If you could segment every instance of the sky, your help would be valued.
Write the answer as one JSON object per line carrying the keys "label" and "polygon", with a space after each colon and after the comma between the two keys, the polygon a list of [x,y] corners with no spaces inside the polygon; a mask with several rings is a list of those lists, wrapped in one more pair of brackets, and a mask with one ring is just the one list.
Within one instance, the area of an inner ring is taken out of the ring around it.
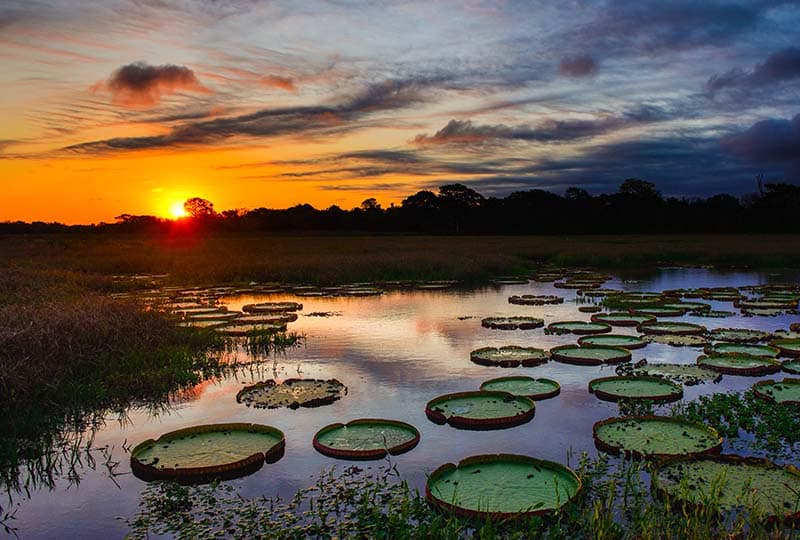
{"label": "sky", "polygon": [[0,19],[0,221],[111,222],[122,213],[167,216],[175,203],[196,196],[211,200],[217,209],[282,208],[302,203],[350,208],[373,196],[385,207],[419,190],[459,181],[490,197],[536,188],[560,192],[573,185],[595,194],[615,191],[623,179],[635,177],[653,182],[665,196],[695,197],[723,193],[742,195],[755,191],[758,173],[768,181],[800,182],[800,5],[799,1],[739,0],[384,1],[134,0],[1,0]]}

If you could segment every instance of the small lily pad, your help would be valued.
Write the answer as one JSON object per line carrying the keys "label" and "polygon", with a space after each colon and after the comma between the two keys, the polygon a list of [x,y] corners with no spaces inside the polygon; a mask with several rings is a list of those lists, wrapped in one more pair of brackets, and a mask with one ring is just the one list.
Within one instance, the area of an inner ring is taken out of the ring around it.
{"label": "small lily pad", "polygon": [[412,425],[395,420],[375,419],[357,419],[344,424],[338,423],[329,425],[319,430],[314,437],[313,446],[321,453],[331,457],[346,459],[383,459],[387,454],[398,455],[413,449],[418,443],[420,439],[419,431]]}
{"label": "small lily pad", "polygon": [[535,416],[535,406],[532,399],[522,396],[515,396],[506,392],[488,391],[473,391],[456,393],[440,396],[427,403],[425,411],[430,420],[438,424],[443,424],[447,423],[456,428],[478,430],[501,429],[518,425],[528,422]]}
{"label": "small lily pad", "polygon": [[704,326],[683,322],[664,322],[658,321],[656,322],[650,322],[642,323],[639,327],[640,331],[645,334],[670,335],[698,335],[703,334],[707,331]]}
{"label": "small lily pad", "polygon": [[591,321],[608,324],[613,326],[628,327],[635,327],[643,323],[656,321],[656,317],[651,315],[634,315],[627,312],[613,312],[611,313],[595,314],[591,316]]}
{"label": "small lily pad", "polygon": [[578,335],[589,335],[606,333],[612,330],[611,325],[606,323],[579,321],[564,321],[551,323],[546,329],[546,333],[553,334],[565,334],[572,333]]}
{"label": "small lily pad", "polygon": [[544,320],[539,318],[531,317],[521,317],[491,317],[482,319],[481,323],[483,327],[504,330],[510,330],[523,329],[523,330],[540,328],[544,326]]}
{"label": "small lily pad", "polygon": [[630,350],[634,350],[644,347],[649,343],[636,336],[612,334],[595,335],[585,336],[578,339],[579,346],[601,346],[622,347]]}
{"label": "small lily pad", "polygon": [[303,309],[303,304],[292,302],[263,302],[265,303],[249,304],[242,307],[242,311],[253,313],[265,313],[298,311]]}
{"label": "small lily pad", "polygon": [[592,365],[611,364],[625,362],[631,360],[631,352],[627,349],[620,347],[564,345],[551,349],[551,355],[554,360],[564,363],[582,365]]}
{"label": "small lily pad", "polygon": [[509,346],[504,346],[499,348],[487,347],[475,350],[470,353],[470,357],[472,361],[480,365],[506,367],[516,367],[520,365],[530,367],[546,363],[550,357],[550,353],[542,349],[529,347]]}
{"label": "small lily pad", "polygon": [[523,305],[531,305],[535,306],[546,305],[562,304],[565,298],[554,295],[519,295],[517,296],[512,296],[507,299],[510,304]]}
{"label": "small lily pad", "polygon": [[589,384],[589,392],[594,394],[600,399],[608,401],[618,401],[622,399],[639,400],[645,400],[663,402],[675,401],[681,399],[683,395],[683,390],[679,385],[659,377],[637,376],[619,376],[594,379]]}
{"label": "small lily pad", "polygon": [[488,380],[481,384],[480,389],[484,391],[498,391],[507,392],[513,395],[527,397],[536,401],[551,398],[560,393],[560,387],[559,383],[550,379],[542,378],[535,378],[523,376],[515,376],[513,377],[504,377]]}

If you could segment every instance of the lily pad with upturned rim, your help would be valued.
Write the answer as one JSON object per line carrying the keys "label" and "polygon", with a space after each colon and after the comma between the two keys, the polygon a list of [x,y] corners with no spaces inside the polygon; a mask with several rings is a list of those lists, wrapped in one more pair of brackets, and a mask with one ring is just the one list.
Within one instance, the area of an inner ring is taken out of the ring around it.
{"label": "lily pad with upturned rim", "polygon": [[613,329],[610,324],[598,322],[574,321],[562,321],[552,323],[547,326],[546,332],[552,334],[566,334],[570,333],[578,335],[590,335],[608,333]]}
{"label": "lily pad with upturned rim", "polygon": [[461,429],[481,430],[502,429],[526,423],[535,416],[535,405],[532,399],[522,396],[515,396],[506,392],[490,391],[469,391],[443,395],[433,399],[427,403],[425,411],[428,418],[439,425],[447,423],[454,427]]}
{"label": "lily pad with upturned rim", "polygon": [[756,383],[753,387],[754,394],[758,397],[774,403],[800,405],[800,379],[794,378],[786,378],[781,381],[763,381]]}
{"label": "lily pad with upturned rim", "polygon": [[562,304],[564,302],[564,298],[556,295],[515,295],[508,298],[508,302],[511,304],[520,305],[529,305],[533,306],[550,305]]}
{"label": "lily pad with upturned rim", "polygon": [[627,312],[612,312],[610,313],[595,314],[590,317],[593,322],[597,322],[623,327],[635,327],[646,322],[655,322],[657,317],[650,315],[634,315]]}
{"label": "lily pad with upturned rim", "polygon": [[582,346],[603,346],[622,347],[631,350],[642,348],[649,344],[637,336],[614,334],[601,334],[597,335],[584,336],[578,339],[577,343]]}
{"label": "lily pad with upturned rim", "polygon": [[481,384],[480,390],[485,391],[498,391],[507,392],[514,395],[527,397],[535,401],[548,399],[554,397],[560,393],[560,387],[559,383],[553,380],[544,378],[535,378],[524,376],[513,376],[509,377],[502,377],[488,380]]}
{"label": "lily pad with upturned rim", "polygon": [[249,304],[242,307],[242,311],[252,313],[289,312],[303,310],[303,305],[295,302],[263,302],[265,303]]}
{"label": "lily pad with upturned rim", "polygon": [[632,314],[643,315],[650,315],[661,318],[678,317],[683,316],[687,310],[681,309],[674,307],[667,307],[663,305],[647,307],[632,310]]}
{"label": "lily pad with upturned rim", "polygon": [[302,407],[311,408],[330,404],[340,399],[347,392],[347,388],[339,381],[335,379],[322,380],[318,379],[288,379],[280,383],[270,380],[246,386],[236,394],[236,402],[259,408],[276,408],[287,407],[291,409]]}
{"label": "lily pad with upturned rim", "polygon": [[136,446],[131,452],[131,469],[136,476],[145,480],[170,479],[186,482],[203,482],[215,479],[228,479],[243,476],[256,471],[266,462],[272,463],[282,458],[285,447],[285,437],[281,431],[273,427],[256,424],[240,423],[228,423],[195,426],[166,433],[155,440],[149,439]]}
{"label": "lily pad with upturned rim", "polygon": [[484,327],[493,329],[508,330],[514,330],[519,329],[524,330],[540,328],[544,326],[544,320],[539,318],[531,317],[490,317],[482,319],[481,324]]}
{"label": "lily pad with upturned rim", "polygon": [[551,349],[551,355],[554,360],[564,363],[582,365],[590,365],[613,364],[629,361],[631,358],[631,352],[627,349],[620,347],[591,346],[565,345]]}
{"label": "lily pad with upturned rim", "polygon": [[771,374],[780,371],[781,365],[778,361],[768,358],[749,355],[737,354],[715,354],[701,356],[696,360],[699,366],[726,374],[748,376],[759,376]]}
{"label": "lily pad with upturned rim", "polygon": [[713,340],[737,343],[748,343],[762,341],[769,339],[770,335],[768,332],[753,329],[737,328],[718,328],[709,331],[709,335]]}
{"label": "lily pad with upturned rim", "polygon": [[709,342],[707,338],[701,335],[648,334],[641,336],[641,339],[649,343],[654,343],[678,347],[682,347],[686,346],[691,347],[705,347]]}
{"label": "lily pad with upturned rim", "polygon": [[550,353],[542,349],[528,347],[512,346],[504,346],[499,348],[491,347],[486,347],[475,350],[470,353],[470,357],[473,362],[480,365],[506,367],[516,367],[520,365],[528,367],[536,366],[547,362],[550,358]]}
{"label": "lily pad with upturned rim", "polygon": [[678,385],[660,377],[638,376],[618,376],[614,377],[606,377],[595,379],[589,382],[589,392],[595,394],[598,398],[606,401],[633,400],[646,400],[660,402],[667,402],[679,400],[683,397],[683,389]]}
{"label": "lily pad with upturned rim", "polygon": [[456,465],[450,463],[440,466],[429,477],[426,483],[426,499],[432,504],[449,512],[469,518],[509,519],[550,513],[559,509],[574,499],[582,489],[581,481],[573,471],[557,463],[519,455],[500,454],[474,456],[464,459]]}
{"label": "lily pad with upturned rim", "polygon": [[742,354],[756,356],[761,356],[769,358],[776,358],[780,353],[779,348],[764,345],[745,343],[724,343],[720,342],[715,344],[706,346],[705,349],[706,354],[714,355],[715,354]]}
{"label": "lily pad with upturned rim", "polygon": [[778,348],[781,356],[796,357],[800,357],[800,339],[776,339],[771,342],[771,345]]}
{"label": "lily pad with upturned rim", "polygon": [[220,334],[231,337],[242,337],[254,334],[283,332],[287,329],[286,324],[278,323],[242,323],[234,322],[215,327],[215,330]]}
{"label": "lily pad with upturned rim", "polygon": [[634,366],[626,365],[617,367],[617,373],[627,375],[639,375],[660,377],[687,386],[693,386],[699,384],[717,382],[722,379],[722,374],[699,366],[695,364],[685,364],[649,363],[643,361]]}
{"label": "lily pad with upturned rim", "polygon": [[595,444],[599,450],[613,454],[621,454],[634,458],[659,458],[681,456],[697,456],[720,452],[723,440],[714,429],[705,425],[669,417],[657,416],[631,416],[611,418],[595,423],[593,427],[593,435]]}
{"label": "lily pad with upturned rim", "polygon": [[783,362],[782,367],[783,371],[791,374],[800,375],[800,359],[794,359],[788,360]]}
{"label": "lily pad with upturned rim", "polygon": [[640,332],[647,334],[674,335],[699,335],[706,332],[706,328],[700,325],[683,322],[663,322],[658,321],[654,322],[642,323],[639,327]]}
{"label": "lily pad with upturned rim", "polygon": [[314,436],[313,445],[316,450],[323,454],[333,458],[367,460],[384,458],[387,454],[398,455],[411,450],[419,443],[420,437],[419,431],[413,426],[404,422],[382,419],[356,419],[345,424],[339,423],[331,424],[320,429]]}

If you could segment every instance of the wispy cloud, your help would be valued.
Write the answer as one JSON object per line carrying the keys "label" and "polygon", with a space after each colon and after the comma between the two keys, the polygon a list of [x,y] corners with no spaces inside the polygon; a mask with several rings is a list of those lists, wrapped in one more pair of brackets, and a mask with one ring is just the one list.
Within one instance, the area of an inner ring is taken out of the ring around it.
{"label": "wispy cloud", "polygon": [[189,67],[168,64],[156,66],[150,65],[143,62],[137,62],[120,67],[105,81],[96,84],[90,89],[93,93],[102,92],[107,92],[111,94],[113,103],[127,107],[151,107],[160,103],[162,96],[182,91],[204,94],[209,94],[213,92],[201,83]]}
{"label": "wispy cloud", "polygon": [[707,83],[707,88],[712,94],[721,90],[731,88],[745,89],[770,85],[800,78],[800,47],[788,47],[770,54],[763,63],[759,63],[751,71],[735,68],[724,73],[712,76]]}

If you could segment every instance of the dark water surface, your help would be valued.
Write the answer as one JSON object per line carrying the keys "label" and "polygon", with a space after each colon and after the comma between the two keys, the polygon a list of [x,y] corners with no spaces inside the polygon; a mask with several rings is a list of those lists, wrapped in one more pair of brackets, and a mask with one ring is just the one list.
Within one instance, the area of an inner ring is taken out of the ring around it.
{"label": "dark water surface", "polygon": [[[574,466],[581,451],[596,454],[591,434],[593,422],[618,414],[617,405],[600,401],[586,391],[589,379],[615,374],[613,367],[580,367],[551,362],[540,367],[506,369],[477,366],[468,359],[470,351],[479,347],[513,345],[547,348],[576,342],[577,335],[547,336],[542,329],[509,331],[482,329],[479,319],[489,316],[528,315],[544,318],[547,323],[563,320],[589,320],[590,315],[577,312],[574,291],[554,288],[551,284],[532,283],[469,291],[419,291],[391,292],[379,297],[349,298],[298,298],[292,295],[241,296],[224,299],[230,310],[258,301],[300,301],[305,307],[289,329],[307,335],[305,346],[278,357],[274,376],[271,361],[255,370],[245,369],[222,380],[204,382],[170,411],[155,417],[145,411],[132,411],[124,426],[111,417],[95,437],[94,447],[113,446],[113,458],[121,461],[116,472],[129,473],[129,457],[123,446],[132,446],[145,439],[191,425],[227,422],[256,422],[280,428],[286,435],[286,457],[250,476],[232,481],[244,495],[289,495],[312,484],[322,470],[351,463],[322,456],[312,448],[313,433],[326,424],[363,417],[386,417],[410,422],[421,431],[421,442],[415,450],[392,459],[414,486],[423,487],[426,475],[443,463],[476,454],[502,452],[526,454],[567,464],[569,454]],[[61,480],[56,487],[13,496],[20,503],[14,523],[21,538],[119,538],[128,530],[122,518],[133,518],[145,483],[128,473],[116,477],[117,487],[102,465],[84,470],[78,486]],[[560,396],[537,403],[536,416],[530,423],[510,429],[484,432],[464,431],[431,423],[424,414],[425,402],[443,393],[476,389],[489,378],[516,374],[556,379],[563,387]],[[241,386],[272,378],[337,378],[349,388],[346,396],[331,405],[313,409],[253,409],[236,403],[235,396]],[[613,279],[603,287],[647,291],[681,288],[739,286],[793,280],[798,276],[682,270],[663,270],[634,283]],[[666,319],[696,322],[709,327],[742,327],[769,330],[786,329],[798,316],[744,317],[738,315],[721,319],[690,316]],[[653,344],[633,352],[633,360],[693,364],[701,349]],[[720,383],[685,387],[685,400],[706,393],[746,390],[760,378],[725,375]],[[513,294],[555,294],[566,297],[563,305],[534,307],[510,305],[506,299]],[[341,313],[331,317],[309,317],[302,314],[323,311]],[[716,308],[737,311],[728,303],[704,301]],[[615,327],[614,333],[636,334],[635,329]]]}

